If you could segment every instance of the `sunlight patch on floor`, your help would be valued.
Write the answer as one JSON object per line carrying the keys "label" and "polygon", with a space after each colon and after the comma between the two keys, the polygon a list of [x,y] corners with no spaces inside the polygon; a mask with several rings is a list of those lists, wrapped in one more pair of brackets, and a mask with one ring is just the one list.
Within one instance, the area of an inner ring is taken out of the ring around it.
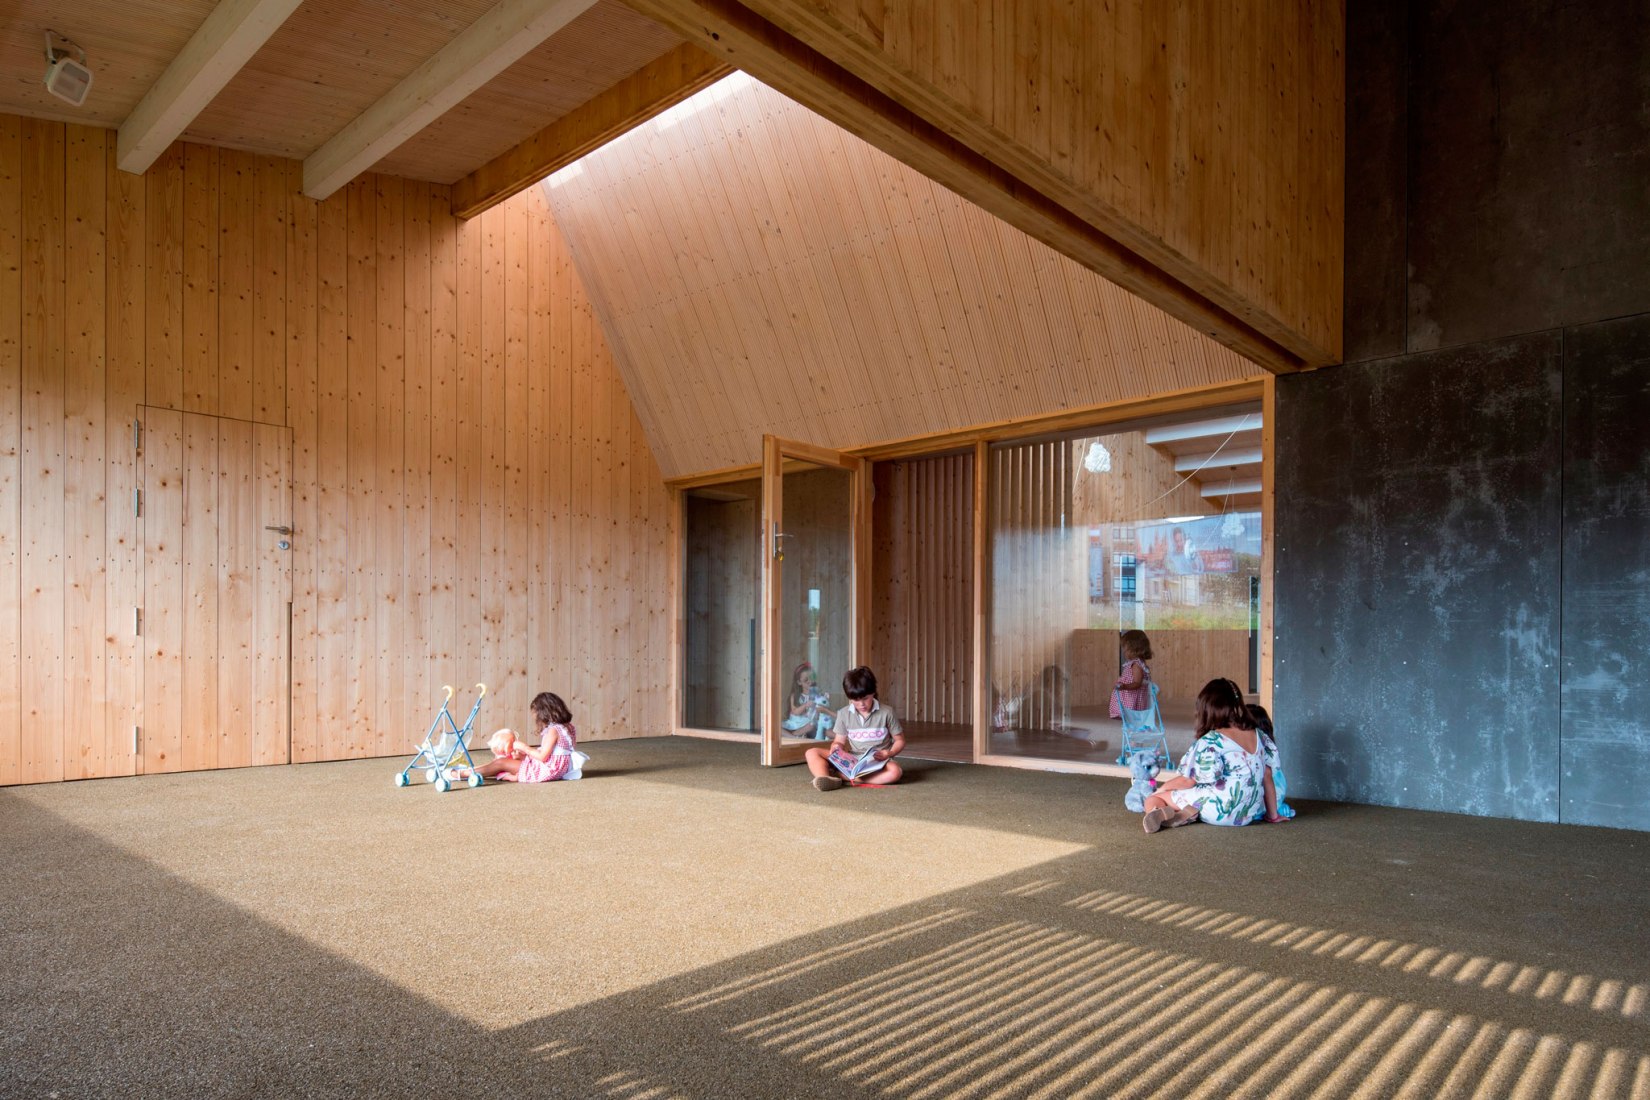
{"label": "sunlight patch on floor", "polygon": [[900,792],[806,790],[802,801],[732,794],[636,777],[555,785],[547,789],[394,790],[388,761],[156,777],[28,789],[20,796],[200,889],[486,1028],[509,1027],[827,929],[838,928],[836,947],[855,943],[854,926],[874,915],[1079,851],[1077,844],[878,813],[871,799],[900,797]]}

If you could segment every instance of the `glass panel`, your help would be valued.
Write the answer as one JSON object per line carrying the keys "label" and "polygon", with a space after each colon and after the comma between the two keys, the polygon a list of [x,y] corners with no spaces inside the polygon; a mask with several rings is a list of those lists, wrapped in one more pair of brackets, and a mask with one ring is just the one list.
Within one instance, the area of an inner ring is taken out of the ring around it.
{"label": "glass panel", "polygon": [[841,679],[850,666],[853,621],[852,478],[850,471],[787,460],[782,478],[782,547],[779,640],[781,660],[780,709],[781,745],[828,738],[834,711],[847,703],[841,692]]}
{"label": "glass panel", "polygon": [[[1255,691],[1260,560],[1260,415],[1228,410],[1177,424],[995,446],[991,452],[989,498],[991,700],[989,752],[1070,761],[1118,763],[1126,743],[1144,741],[1113,715],[1113,693],[1121,678],[1136,680],[1127,659],[1137,652],[1148,671],[1170,757],[1176,760],[1193,739],[1195,696],[1207,680],[1223,675]],[[1149,711],[1152,696],[1146,687],[1117,697],[1120,704]]]}
{"label": "glass panel", "polygon": [[756,732],[759,728],[760,530],[761,480],[751,480],[685,491],[684,584],[683,725],[693,728]]}

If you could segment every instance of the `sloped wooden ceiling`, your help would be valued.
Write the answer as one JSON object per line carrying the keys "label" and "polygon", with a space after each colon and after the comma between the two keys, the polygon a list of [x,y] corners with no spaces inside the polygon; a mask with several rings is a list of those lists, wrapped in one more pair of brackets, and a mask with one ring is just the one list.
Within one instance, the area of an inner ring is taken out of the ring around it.
{"label": "sloped wooden ceiling", "polygon": [[1256,376],[1260,368],[743,74],[734,75],[563,170],[544,184],[666,477],[675,477],[756,462],[765,431],[839,449]]}

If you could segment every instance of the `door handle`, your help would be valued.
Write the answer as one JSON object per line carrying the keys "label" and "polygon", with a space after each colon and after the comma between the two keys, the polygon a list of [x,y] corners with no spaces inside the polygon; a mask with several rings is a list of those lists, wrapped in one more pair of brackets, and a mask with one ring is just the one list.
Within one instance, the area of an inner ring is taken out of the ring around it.
{"label": "door handle", "polygon": [[293,529],[288,526],[281,525],[279,526],[265,526],[265,530],[273,531],[284,536],[288,536],[293,533]]}

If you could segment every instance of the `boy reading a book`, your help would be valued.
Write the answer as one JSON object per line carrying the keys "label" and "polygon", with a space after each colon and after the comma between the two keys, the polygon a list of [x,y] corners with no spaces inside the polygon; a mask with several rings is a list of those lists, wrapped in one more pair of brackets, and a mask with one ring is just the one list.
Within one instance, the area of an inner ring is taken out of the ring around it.
{"label": "boy reading a book", "polygon": [[815,789],[823,792],[840,788],[846,780],[879,786],[898,782],[903,770],[893,759],[905,746],[902,729],[892,709],[878,701],[876,675],[868,668],[861,666],[850,670],[844,675],[843,688],[850,702],[836,714],[833,739],[829,746],[809,748],[805,755]]}

